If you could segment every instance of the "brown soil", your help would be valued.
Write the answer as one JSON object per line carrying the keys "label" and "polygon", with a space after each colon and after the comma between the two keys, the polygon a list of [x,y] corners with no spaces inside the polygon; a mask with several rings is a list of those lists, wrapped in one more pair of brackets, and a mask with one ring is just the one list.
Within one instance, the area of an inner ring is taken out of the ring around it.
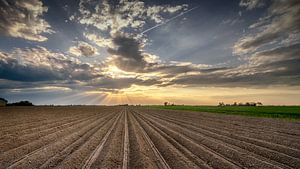
{"label": "brown soil", "polygon": [[141,107],[107,106],[63,106],[61,107],[0,107],[0,168],[76,168],[150,168],[154,169],[185,168],[300,168],[300,121],[291,121],[217,114],[182,111],[160,110]]}

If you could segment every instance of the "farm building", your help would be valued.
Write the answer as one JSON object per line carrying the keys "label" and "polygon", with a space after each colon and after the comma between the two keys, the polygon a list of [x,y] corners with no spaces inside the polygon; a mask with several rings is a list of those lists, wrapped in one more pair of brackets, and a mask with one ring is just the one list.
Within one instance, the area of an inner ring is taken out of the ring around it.
{"label": "farm building", "polygon": [[8,101],[2,98],[0,98],[0,106],[6,106],[7,102]]}

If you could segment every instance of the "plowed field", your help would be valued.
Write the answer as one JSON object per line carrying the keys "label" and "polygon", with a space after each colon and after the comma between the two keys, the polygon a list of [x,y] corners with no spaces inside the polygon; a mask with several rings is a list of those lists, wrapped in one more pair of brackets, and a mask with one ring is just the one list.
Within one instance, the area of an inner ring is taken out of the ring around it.
{"label": "plowed field", "polygon": [[0,168],[100,168],[160,168],[164,169],[173,168],[222,168],[300,168],[300,122],[296,121],[249,117],[208,113],[154,109],[142,107],[106,106],[67,106],[65,107],[6,107],[0,108]]}

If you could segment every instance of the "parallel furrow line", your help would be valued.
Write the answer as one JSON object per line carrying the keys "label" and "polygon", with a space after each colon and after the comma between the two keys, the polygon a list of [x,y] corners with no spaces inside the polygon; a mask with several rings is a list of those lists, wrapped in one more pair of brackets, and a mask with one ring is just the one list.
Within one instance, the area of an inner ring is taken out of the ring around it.
{"label": "parallel furrow line", "polygon": [[[98,121],[101,122],[104,120],[102,119],[98,119],[94,121],[88,124],[90,125],[86,126],[79,131],[77,132],[72,133],[59,139],[52,143],[42,147],[26,155],[20,159],[19,159],[16,161],[9,167],[7,168],[14,168],[22,163],[26,162],[30,157],[37,153],[41,151],[45,151],[52,148],[53,146],[61,141],[66,140],[66,138],[72,138],[73,135],[80,135],[80,137],[84,135],[87,132],[85,131],[89,131],[94,128],[95,125],[97,125]],[[79,134],[82,133],[82,135]]]}
{"label": "parallel furrow line", "polygon": [[[296,132],[291,132],[290,130],[275,128],[269,126],[257,125],[252,125],[248,123],[242,122],[236,120],[235,123],[237,123],[247,129],[249,129],[255,131],[259,131],[264,133],[268,133],[272,134],[276,133],[277,135],[281,135],[285,137],[291,137],[297,139],[299,139],[300,138],[300,133],[298,132],[299,134],[294,134],[297,133],[297,129]],[[223,120],[225,119],[220,119],[221,117],[216,116],[212,117],[202,114],[199,117],[199,113],[195,115],[196,114],[190,114],[195,112],[186,112],[189,113],[189,116],[187,116],[183,117],[183,118],[195,120],[196,119],[200,121],[207,121],[215,123],[215,125],[221,124],[225,124],[229,121]],[[169,112],[169,115],[175,114],[173,113],[176,112],[176,114],[180,114],[176,111],[171,111],[173,112]],[[181,111],[180,113],[182,113]]]}
{"label": "parallel furrow line", "polygon": [[143,119],[143,117],[141,118],[150,126],[160,134],[167,140],[181,151],[188,159],[192,159],[192,160],[198,167],[203,168],[211,168],[204,160],[204,159],[199,158],[197,155],[193,154],[190,150],[180,143],[177,140],[170,136],[166,133],[151,123],[147,120]]}
{"label": "parallel furrow line", "polygon": [[[66,117],[62,119],[60,119],[48,120],[48,119],[41,121],[37,120],[37,122],[29,122],[25,124],[15,125],[9,127],[8,126],[6,130],[1,130],[1,131],[2,134],[7,133],[11,133],[9,132],[18,130],[18,132],[21,132],[25,130],[29,130],[40,127],[46,126],[50,124],[51,125],[55,124],[56,123],[62,122],[70,120],[70,117]],[[76,116],[72,116],[72,119],[75,119],[83,117],[83,115],[78,115]],[[4,136],[3,134],[1,137]],[[28,125],[29,124],[31,125]]]}
{"label": "parallel furrow line", "polygon": [[[21,146],[10,150],[2,154],[0,160],[2,157],[7,158],[7,156],[17,155],[15,160],[9,163],[16,163],[21,160],[32,155],[40,150],[46,149],[52,144],[51,142],[64,139],[64,138],[68,136],[68,135],[65,135],[65,133],[72,133],[70,135],[72,135],[74,131],[76,131],[77,128],[83,127],[87,125],[90,126],[100,119],[96,118],[97,119],[92,119],[84,121],[69,127],[67,129],[63,129],[49,135],[42,137],[35,141]],[[36,149],[32,149],[32,151],[26,154],[19,154],[21,153],[15,154],[15,153],[23,150],[24,148],[27,152],[26,148],[31,147],[33,146],[37,147]]]}
{"label": "parallel furrow line", "polygon": [[[97,115],[96,115],[92,117],[89,117],[81,119],[77,119],[70,122],[66,123],[56,126],[42,130],[38,131],[31,131],[31,133],[22,135],[23,134],[19,134],[18,137],[19,138],[23,139],[21,140],[26,140],[24,144],[19,144],[18,146],[24,145],[25,144],[33,138],[37,137],[39,138],[45,136],[46,136],[55,132],[55,129],[59,129],[65,127],[69,127],[73,125],[81,122],[84,121],[91,119],[95,117],[97,117]],[[14,147],[8,147],[6,146],[4,150],[3,148],[0,152],[1,153],[2,153],[9,150],[8,148],[16,148]],[[5,143],[5,141],[1,143],[0,142],[0,147],[4,145],[11,140],[7,140]],[[38,134],[35,133],[38,132]]]}
{"label": "parallel furrow line", "polygon": [[80,148],[82,144],[83,144],[93,136],[99,130],[105,125],[109,123],[109,122],[117,117],[117,115],[116,115],[111,118],[111,119],[103,121],[94,128],[85,133],[86,134],[81,137],[80,137],[72,143],[70,144],[61,151],[50,158],[43,164],[39,167],[40,169],[49,167],[50,166],[56,166],[61,162],[70,154]]}
{"label": "parallel furrow line", "polygon": [[[203,128],[194,128],[190,126],[182,124],[183,122],[178,123],[173,121],[174,122],[170,121],[180,126],[184,126],[193,130],[189,130],[186,132],[194,132],[196,136],[197,134],[198,136],[199,132],[200,132],[206,136],[204,137],[209,137],[220,141],[228,144],[234,147],[236,146],[243,149],[245,151],[251,151],[247,153],[251,153],[252,148],[257,148],[257,145],[251,144],[252,143],[247,143],[238,139],[234,139],[234,140],[230,137],[218,134],[217,133],[219,132],[212,132],[208,130],[204,130]],[[259,156],[258,158],[254,157],[255,158],[259,160],[259,158],[267,160],[268,161],[263,161],[265,162],[274,165],[271,163],[273,163],[284,168],[289,168],[290,164],[284,161],[285,160],[280,160],[280,158],[273,159],[268,156],[264,155],[265,151],[270,152],[268,151],[273,151],[265,148],[259,152],[263,152],[256,155],[257,151],[254,155],[252,152],[252,155]],[[278,151],[276,155],[275,154],[271,157],[277,157],[275,156],[279,153]],[[278,164],[278,160],[282,162]],[[292,165],[296,165],[295,161]],[[248,147],[246,146],[244,146],[244,144],[248,145]],[[288,156],[290,158],[294,158],[289,156]],[[156,119],[161,119],[161,117],[159,118]],[[271,162],[266,162],[269,161]]]}
{"label": "parallel furrow line", "polygon": [[161,167],[164,169],[171,169],[170,167],[161,154],[154,144],[151,140],[150,138],[144,129],[140,124],[135,118],[133,115],[134,118],[133,119],[137,122],[138,126],[140,129],[142,133],[144,138],[145,138],[145,140],[147,143],[151,148],[154,154],[160,163]]}
{"label": "parallel furrow line", "polygon": [[[255,144],[257,146],[264,148],[270,149],[270,150],[285,154],[286,155],[297,158],[300,156],[300,151],[294,148],[288,147],[287,146],[275,143],[271,143],[266,141],[248,137],[243,136],[234,134],[232,134],[233,131],[229,133],[229,132],[222,130],[223,131],[220,130],[216,131],[217,127],[213,128],[212,127],[204,126],[200,124],[196,125],[194,123],[190,123],[186,121],[176,119],[164,116],[164,118],[165,118],[172,121],[170,122],[178,122],[181,124],[191,125],[204,130],[210,131],[214,133],[216,133],[217,131],[218,134],[227,136],[234,137],[240,140],[251,144]],[[160,118],[163,116],[155,115],[151,115]]]}
{"label": "parallel furrow line", "polygon": [[125,113],[125,126],[124,131],[125,129],[124,134],[124,141],[123,146],[124,144],[123,156],[123,160],[122,169],[126,169],[128,168],[129,160],[129,136],[128,121],[127,117],[128,115],[128,111],[126,108]]}
{"label": "parallel furrow line", "polygon": [[[166,127],[164,133],[167,130],[174,133],[173,134],[173,135],[169,137],[173,137],[174,139],[177,137],[182,137],[180,138],[184,139],[184,143],[191,145],[196,146],[198,150],[201,150],[202,158],[207,162],[212,161],[210,160],[214,159],[218,161],[218,164],[215,164],[214,168],[220,168],[218,167],[223,166],[227,165],[230,168],[242,168],[242,165],[238,163],[237,163],[231,159],[226,157],[223,155],[210,148],[206,145],[202,144],[201,145],[196,143],[189,138],[188,138],[184,136],[180,133],[176,132],[171,129],[166,129]],[[155,126],[159,126],[162,127],[159,124],[153,121],[150,122],[157,125]],[[140,116],[144,116],[142,115],[140,114]],[[181,143],[183,143],[182,141]]]}
{"label": "parallel furrow line", "polygon": [[112,132],[115,127],[121,116],[121,114],[120,114],[113,124],[109,130],[103,138],[100,143],[92,153],[83,166],[82,169],[87,169],[91,168],[92,165],[101,152],[108,138]]}
{"label": "parallel furrow line", "polygon": [[[66,128],[61,129],[54,132],[52,132],[38,138],[38,139],[42,139],[54,134],[58,133],[66,129],[68,129],[74,126],[85,122],[89,120],[93,120],[94,119],[90,117],[82,120],[80,120],[75,123],[71,125]],[[3,154],[7,153],[7,152],[15,150],[21,147],[30,146],[30,144],[34,143],[29,141],[31,141],[28,137],[27,142],[20,144],[17,145],[17,147],[12,146],[14,147],[10,148],[9,146],[9,149],[6,150],[0,153],[0,157]],[[95,116],[98,117],[99,117],[99,115]],[[8,148],[8,147],[4,147],[4,148]],[[37,141],[36,139],[35,141]]]}

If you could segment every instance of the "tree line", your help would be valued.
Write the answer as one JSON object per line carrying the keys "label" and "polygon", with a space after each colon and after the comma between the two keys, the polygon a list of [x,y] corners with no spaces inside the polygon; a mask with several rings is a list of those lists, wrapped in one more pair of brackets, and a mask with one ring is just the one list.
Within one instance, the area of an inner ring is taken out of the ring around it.
{"label": "tree line", "polygon": [[253,102],[239,103],[235,102],[232,104],[226,104],[223,102],[219,102],[218,106],[222,106],[220,107],[225,106],[260,106],[264,105],[260,102]]}
{"label": "tree line", "polygon": [[8,101],[6,99],[2,98],[0,98],[0,101],[5,104],[2,105],[7,106],[34,106],[33,103],[31,103],[30,101],[24,100],[26,101],[21,101],[12,103],[8,103]]}

